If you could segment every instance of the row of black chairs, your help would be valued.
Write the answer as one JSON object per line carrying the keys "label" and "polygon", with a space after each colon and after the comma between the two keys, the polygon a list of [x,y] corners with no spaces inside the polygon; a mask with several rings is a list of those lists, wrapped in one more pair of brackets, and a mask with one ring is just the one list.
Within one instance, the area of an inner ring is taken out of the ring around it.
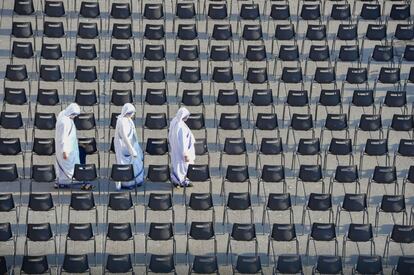
{"label": "row of black chairs", "polygon": [[[102,268],[102,274],[115,273],[122,273],[135,274],[131,254],[114,255],[109,253],[105,264]],[[352,269],[352,274],[384,274],[384,266],[381,256],[359,255],[356,265]],[[72,255],[68,254],[64,256],[63,264],[59,267],[59,274],[76,273],[85,273],[92,274],[87,255]],[[262,267],[261,258],[258,256],[251,256],[239,255],[231,268],[233,274],[264,274]],[[279,256],[278,260],[273,269],[273,274],[304,274],[301,256],[284,254]],[[217,256],[205,256],[200,255],[194,256],[194,260],[190,264],[188,270],[188,274],[220,274]],[[170,273],[177,274],[175,261],[171,255],[158,255],[152,254],[146,262],[146,273],[150,272],[161,273]],[[337,256],[319,256],[316,263],[311,271],[316,274],[344,274],[344,270],[341,257]],[[51,267],[48,262],[46,256],[24,256],[20,267],[23,274],[30,274],[34,269],[39,274],[51,274]],[[392,274],[410,274],[413,269],[413,258],[408,256],[400,256],[397,263],[392,270]],[[0,267],[2,271],[8,272],[8,268],[4,256],[0,260]]]}

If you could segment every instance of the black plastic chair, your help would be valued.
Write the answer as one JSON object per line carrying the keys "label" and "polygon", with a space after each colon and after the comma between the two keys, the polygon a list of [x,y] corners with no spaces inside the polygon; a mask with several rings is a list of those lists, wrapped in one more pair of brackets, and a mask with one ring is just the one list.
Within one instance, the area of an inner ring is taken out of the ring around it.
{"label": "black plastic chair", "polygon": [[[55,264],[57,264],[57,245],[56,236],[53,232],[50,223],[38,223],[34,224],[29,222],[27,225],[26,236],[24,244],[24,255],[30,255],[31,253],[29,249],[29,243],[36,243],[42,246],[44,250],[45,243],[49,242],[53,242],[54,248],[54,252]],[[25,272],[30,274],[27,269]]]}
{"label": "black plastic chair", "polygon": [[241,114],[239,113],[221,113],[219,122],[218,123],[216,127],[216,147],[221,143],[220,132],[223,131],[228,131],[234,133],[234,134],[238,132],[241,134],[239,134],[240,138],[244,138],[244,132],[242,126],[241,118]]}
{"label": "black plastic chair", "polygon": [[[93,242],[93,250],[95,261],[95,266],[97,260],[96,237],[93,231],[92,224],[90,223],[70,223],[69,225],[67,234],[65,240],[65,255],[76,255],[76,248],[79,243]],[[74,254],[69,252],[69,243],[75,243],[73,248]],[[85,263],[84,259],[78,259]],[[71,270],[66,272],[71,273]]]}
{"label": "black plastic chair", "polygon": [[36,101],[35,109],[35,113],[38,111],[39,107],[46,106],[52,107],[56,106],[60,106],[60,110],[62,110],[62,103],[60,99],[59,93],[57,89],[40,89],[37,94]]}
{"label": "black plastic chair", "polygon": [[278,214],[282,211],[289,211],[289,223],[292,224],[294,223],[294,217],[290,193],[269,193],[269,194],[263,207],[262,225],[265,226],[266,218],[267,217],[269,225],[269,229],[271,229],[271,218],[270,214],[273,212],[274,213],[278,213]]}
{"label": "black plastic chair", "polygon": [[[254,119],[254,109],[257,108],[266,107],[270,107],[270,113],[273,114],[275,113],[275,108],[272,89],[253,89],[252,94],[247,107],[248,108],[247,113],[247,120],[250,127],[250,118]],[[220,97],[220,92],[219,95]]]}
{"label": "black plastic chair", "polygon": [[135,257],[136,246],[135,245],[136,241],[135,240],[135,235],[132,229],[132,227],[130,223],[108,223],[107,232],[104,240],[103,249],[103,253],[106,254],[108,243],[108,241],[112,243],[118,243],[118,245],[125,246],[127,242],[131,242],[132,249],[134,257]]}
{"label": "black plastic chair", "polygon": [[299,85],[301,91],[305,90],[304,87],[304,80],[302,72],[300,65],[300,64],[296,67],[289,67],[283,66],[281,75],[277,82],[278,82],[277,91],[278,91],[277,96],[277,98],[279,98],[280,92],[280,87],[283,82],[284,85],[284,93],[286,93],[287,85],[288,84],[294,84]]}
{"label": "black plastic chair", "polygon": [[328,108],[330,107],[334,107],[339,106],[339,113],[342,114],[343,112],[342,96],[340,90],[338,89],[322,89],[320,92],[319,98],[317,104],[316,102],[315,111],[315,121],[317,121],[317,116],[319,107],[321,106],[325,107],[326,112],[328,113]]}
{"label": "black plastic chair", "polygon": [[134,270],[133,269],[133,264],[131,254],[124,254],[120,255],[108,254],[106,260],[103,270],[103,274],[112,273],[126,273],[135,274]]}
{"label": "black plastic chair", "polygon": [[[9,64],[7,65],[6,66],[6,71],[3,83],[3,88],[5,91],[7,87],[9,82],[12,83],[16,83],[21,82],[26,83],[28,91],[28,96],[31,96],[31,90],[32,88],[30,76],[29,76],[26,65],[15,65]],[[21,84],[23,83],[18,83]]]}
{"label": "black plastic chair", "polygon": [[409,256],[400,256],[398,259],[398,261],[395,267],[393,267],[392,273],[393,275],[402,274],[407,274],[411,273],[414,269],[414,265],[413,258]]}
{"label": "black plastic chair", "polygon": [[[223,84],[231,85],[232,90],[236,90],[236,84],[234,78],[233,72],[233,68],[231,67],[215,67],[214,66],[212,76],[211,74],[209,93],[209,97],[213,96],[215,99],[216,95],[216,91],[215,86],[218,85],[225,85]],[[213,95],[212,93],[213,90]]]}
{"label": "black plastic chair", "polygon": [[155,213],[159,212],[160,213],[169,211],[170,213],[171,211],[171,220],[172,224],[175,224],[175,213],[172,194],[166,193],[150,193],[149,198],[144,210],[144,217],[145,229],[146,227],[148,215],[148,212],[151,211]]}
{"label": "black plastic chair", "polygon": [[[19,205],[21,204],[22,200],[22,179],[19,174],[17,169],[17,165],[13,163],[14,164],[0,164],[0,184],[14,184],[18,183],[19,185]],[[16,223],[18,223],[17,210],[14,206],[14,201],[12,199],[13,203],[13,204],[7,203],[6,202],[6,206],[5,211],[7,212],[11,210],[16,211]],[[8,194],[4,194],[7,196],[8,198]]]}
{"label": "black plastic chair", "polygon": [[207,244],[207,241],[213,241],[213,252],[215,256],[217,252],[217,242],[215,234],[214,225],[215,225],[214,221],[212,222],[199,222],[193,221],[195,222],[192,222],[189,229],[187,229],[186,248],[187,262],[189,262],[189,254],[191,253],[190,248],[190,242],[191,240],[196,241],[199,243]]}
{"label": "black plastic chair", "polygon": [[388,165],[389,161],[388,139],[367,139],[365,146],[363,151],[361,151],[360,158],[359,167],[360,171],[363,171],[363,164],[364,156],[384,157],[385,161],[385,165]]}
{"label": "black plastic chair", "polygon": [[[21,158],[21,162],[22,176],[23,180],[25,177],[25,167],[26,169],[25,162],[25,152],[21,142],[19,138],[0,138],[0,156],[1,156],[6,159],[10,159],[12,157],[17,157]],[[5,172],[8,170],[8,173],[12,173],[13,168],[12,167],[6,168],[8,166],[4,167]],[[13,179],[9,177],[10,181],[14,181]],[[7,181],[7,179],[4,180]],[[1,122],[0,125],[1,127]],[[16,172],[17,174],[17,169]]]}
{"label": "black plastic chair", "polygon": [[355,193],[359,192],[360,190],[360,182],[359,178],[358,167],[355,165],[348,165],[344,166],[339,164],[336,168],[335,174],[331,178],[329,189],[329,193],[333,195],[333,185],[336,183],[341,183],[345,189],[345,185],[353,183],[355,183]]}
{"label": "black plastic chair", "polygon": [[[286,224],[278,223],[274,223],[272,226],[271,230],[268,237],[268,244],[267,253],[270,263],[270,257],[272,252],[273,256],[273,260],[276,264],[276,252],[274,244],[275,242],[279,242],[284,245],[286,245],[289,243],[294,242],[296,255],[299,255],[299,242],[297,238],[296,229],[295,224],[293,223]],[[269,250],[272,249],[272,251]]]}
{"label": "black plastic chair", "polygon": [[[349,166],[354,165],[354,159],[352,143],[351,139],[345,138],[332,138],[330,142],[329,146],[325,152],[324,157],[324,171],[326,171],[328,164],[328,159],[329,155],[336,156],[334,157],[343,156],[348,156],[349,158],[348,164]],[[341,164],[338,158],[338,164],[340,164],[341,166]],[[323,145],[322,141],[321,142]]]}
{"label": "black plastic chair", "polygon": [[21,269],[20,273],[23,274],[35,274],[33,273],[40,274],[52,274],[52,272],[48,263],[47,256],[44,255],[40,256],[34,256],[24,255],[22,261]]}
{"label": "black plastic chair", "polygon": [[264,274],[261,263],[260,256],[253,256],[239,255],[237,258],[236,264],[232,266],[233,268],[233,274]]}
{"label": "black plastic chair", "polygon": [[295,131],[298,131],[311,132],[311,138],[315,138],[315,132],[312,115],[310,114],[302,114],[294,113],[293,115],[292,113],[292,118],[290,124],[288,128],[286,140],[286,144],[289,144],[289,134],[292,130],[293,139],[296,144],[295,134]]}
{"label": "black plastic chair", "polygon": [[[346,249],[348,242],[352,242],[356,244],[359,243],[365,243],[369,242],[370,244],[370,256],[375,255],[375,242],[374,237],[373,228],[371,224],[361,224],[351,223],[348,230],[347,234],[344,236],[343,241],[342,255],[342,259],[346,260]],[[361,253],[360,250],[357,252]],[[358,256],[361,257],[361,255]]]}
{"label": "black plastic chair", "polygon": [[391,108],[400,108],[403,115],[408,113],[407,96],[407,92],[405,91],[387,91],[383,101],[380,104],[379,110],[379,114],[382,114],[382,109],[383,111],[384,107]]}
{"label": "black plastic chair", "polygon": [[270,156],[275,155],[275,156],[280,155],[281,160],[280,163],[283,166],[285,166],[285,157],[283,147],[282,140],[279,136],[279,138],[262,138],[259,148],[257,149],[256,156],[256,162],[255,166],[256,170],[260,167],[262,167],[262,155],[266,156]]}
{"label": "black plastic chair", "polygon": [[175,275],[177,275],[177,273],[175,269],[175,260],[174,255],[163,255],[151,254],[149,264],[146,264],[146,274],[157,273],[171,273]]}
{"label": "black plastic chair", "polygon": [[185,225],[188,226],[188,222],[190,213],[193,212],[198,215],[200,214],[198,213],[203,213],[209,211],[211,211],[211,222],[215,223],[215,210],[211,193],[197,193],[193,192],[190,196],[188,203],[186,204],[185,211]]}
{"label": "black plastic chair", "polygon": [[88,258],[87,254],[77,255],[65,254],[62,266],[60,268],[60,274],[61,274],[70,273],[68,274],[85,273],[92,274],[89,265]]}
{"label": "black plastic chair", "polygon": [[317,241],[324,242],[334,242],[334,256],[338,256],[338,241],[336,235],[336,231],[335,224],[333,223],[318,223],[314,222],[316,223],[312,223],[311,230],[310,234],[308,236],[306,248],[306,253],[305,253],[309,260],[310,254],[309,252],[311,240],[314,244],[315,251],[315,255],[319,254],[316,248],[316,243]]}
{"label": "black plastic chair", "polygon": [[380,213],[390,213],[395,216],[397,215],[395,214],[402,214],[402,225],[407,224],[408,224],[408,218],[404,195],[383,195],[382,198],[381,203],[377,206],[376,211],[375,222],[376,234],[378,237],[379,223]]}
{"label": "black plastic chair", "polygon": [[10,222],[4,222],[0,223],[0,242],[2,246],[7,247],[7,243],[12,243],[13,247],[11,253],[12,251],[12,257],[13,265],[11,266],[8,265],[4,256],[0,256],[0,271],[4,274],[9,274],[8,272],[10,268],[12,268],[15,264],[16,250],[17,234],[13,235],[12,227]]}
{"label": "black plastic chair", "polygon": [[278,257],[276,266],[274,268],[274,274],[295,274],[299,273],[303,275],[304,274],[301,257],[300,255],[293,255],[283,254]]}
{"label": "black plastic chair", "polygon": [[242,243],[244,247],[250,243],[253,243],[254,247],[254,255],[258,257],[258,243],[256,233],[255,225],[250,223],[233,223],[231,233],[229,233],[226,252],[227,258],[228,260],[229,254],[233,257],[233,247],[232,243]]}
{"label": "black plastic chair", "polygon": [[148,233],[145,234],[145,257],[146,255],[147,257],[149,248],[148,243],[150,241],[159,243],[157,244],[165,246],[167,242],[172,242],[172,251],[171,255],[175,261],[176,251],[176,244],[174,228],[174,224],[172,223],[157,223],[151,222],[149,228]]}
{"label": "black plastic chair", "polygon": [[224,207],[223,220],[223,225],[226,220],[228,225],[229,223],[229,211],[242,211],[246,212],[248,210],[249,212],[250,224],[254,225],[253,224],[254,217],[253,216],[253,212],[251,200],[250,193],[247,192],[241,193],[230,192],[228,195],[227,200]]}
{"label": "black plastic chair", "polygon": [[93,193],[88,193],[84,192],[82,193],[71,193],[70,199],[70,203],[68,209],[68,223],[71,223],[71,212],[75,211],[84,211],[83,213],[87,212],[86,211],[90,212],[94,211],[95,221],[96,228],[98,225],[98,211],[97,206],[95,203],[95,201]]}
{"label": "black plastic chair", "polygon": [[241,53],[241,49],[243,48],[243,52],[245,52],[246,44],[255,41],[256,43],[260,43],[260,45],[264,45],[264,39],[261,24],[245,24],[243,27],[242,35],[241,35],[238,48],[238,55],[242,54]]}
{"label": "black plastic chair", "polygon": [[216,256],[195,255],[193,262],[189,264],[189,274],[214,274],[218,275],[219,274],[219,270],[217,258]]}
{"label": "black plastic chair", "polygon": [[310,101],[309,99],[310,97],[307,90],[289,90],[287,95],[286,100],[283,105],[282,119],[284,122],[285,118],[286,107],[288,108],[289,118],[292,119],[291,113],[291,109],[294,108],[301,108],[305,107],[308,114],[310,114]]}
{"label": "black plastic chair", "polygon": [[[306,203],[303,207],[302,216],[302,222],[303,232],[304,234],[306,219],[306,214],[308,214],[309,221],[309,225],[312,227],[316,223],[312,223],[311,216],[311,211],[322,212],[328,212],[328,216],[327,223],[330,223],[334,230],[336,228],[335,227],[333,223],[334,219],[334,215],[332,201],[332,196],[331,194],[319,193],[311,193]],[[331,230],[328,231],[331,232]]]}
{"label": "black plastic chair", "polygon": [[127,211],[132,211],[135,231],[136,231],[137,218],[136,217],[136,206],[133,200],[132,201],[131,193],[129,192],[125,192],[121,193],[111,193],[109,194],[109,198],[106,210],[106,215],[105,220],[108,224],[109,220],[109,213],[111,212],[120,213],[121,210],[123,214]]}
{"label": "black plastic chair", "polygon": [[394,195],[396,195],[399,189],[399,186],[397,176],[396,167],[394,166],[375,166],[373,174],[370,178],[368,182],[367,191],[368,199],[369,201],[371,190],[371,188],[373,183],[377,184],[394,185]]}
{"label": "black plastic chair", "polygon": [[343,267],[342,259],[340,256],[322,255],[317,258],[317,262],[316,263],[312,269],[313,274],[344,274]]}
{"label": "black plastic chair", "polygon": [[292,171],[296,171],[295,170],[296,159],[300,164],[300,156],[306,156],[304,157],[311,156],[316,157],[316,163],[312,159],[312,164],[322,165],[322,160],[321,143],[319,139],[320,138],[310,138],[312,139],[305,138],[301,138],[298,143],[298,145],[296,149],[293,153],[292,160],[292,165],[291,167]]}
{"label": "black plastic chair", "polygon": [[3,193],[1,194],[0,195],[0,213],[8,215],[8,214],[13,212],[16,214],[14,215],[15,223],[18,224],[19,222],[18,208],[21,207],[15,204],[14,198],[12,193]]}
{"label": "black plastic chair", "polygon": [[383,267],[382,260],[381,256],[366,256],[360,255],[358,257],[356,266],[352,269],[352,274],[384,274],[383,271]]}
{"label": "black plastic chair", "polygon": [[250,194],[252,186],[247,165],[228,165],[226,171],[225,175],[223,175],[222,180],[220,195],[224,198],[226,197],[226,183],[231,183],[233,186],[237,184],[238,188],[241,188],[242,183],[243,184],[247,184],[247,192]]}
{"label": "black plastic chair", "polygon": [[341,213],[344,211],[348,212],[350,214],[354,212],[362,212],[363,216],[362,217],[362,224],[365,224],[365,216],[367,220],[367,223],[369,223],[368,206],[367,200],[367,196],[366,194],[356,193],[355,194],[351,193],[346,193],[344,196],[342,204],[338,205],[337,209],[336,224],[337,229],[339,235],[341,225],[340,222]]}
{"label": "black plastic chair", "polygon": [[[414,135],[414,119],[412,115],[406,115],[394,114],[390,125],[387,132],[387,139],[390,135],[392,130],[393,131],[400,133],[406,132],[410,138]],[[409,133],[412,132],[413,134]]]}
{"label": "black plastic chair", "polygon": [[323,184],[322,185],[322,193],[326,192],[325,191],[325,185],[324,178],[321,165],[300,165],[298,175],[296,178],[295,191],[295,206],[296,204],[298,193],[298,185],[301,181],[303,189],[305,199],[306,201],[306,197],[305,182],[310,182],[314,184],[319,183]]}
{"label": "black plastic chair", "polygon": [[[149,164],[146,179],[146,183],[144,186],[144,198],[146,197],[147,187],[149,187],[151,183],[165,183],[167,187],[168,187],[172,188],[170,190],[172,194],[173,195],[174,195],[174,191],[171,177],[171,173],[169,165],[157,164],[157,165]],[[151,194],[150,197],[151,199]]]}

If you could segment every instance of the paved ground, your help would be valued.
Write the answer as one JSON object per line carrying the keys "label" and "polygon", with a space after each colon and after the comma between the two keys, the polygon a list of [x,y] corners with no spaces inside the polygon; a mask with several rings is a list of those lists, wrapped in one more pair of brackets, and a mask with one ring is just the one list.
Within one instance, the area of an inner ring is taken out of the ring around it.
{"label": "paved ground", "polygon": [[[108,34],[103,31],[102,42],[103,47],[100,80],[99,84],[103,93],[100,98],[99,147],[101,158],[101,195],[99,199],[97,189],[94,193],[98,202],[99,224],[97,230],[97,245],[98,266],[91,269],[94,274],[100,274],[103,260],[103,240],[107,225],[103,220],[107,201],[107,174],[108,144],[106,138],[110,118],[108,109],[109,91],[105,89],[105,82],[111,78],[105,74],[110,47]],[[216,228],[220,269],[222,275],[231,272],[231,267],[226,260],[226,245],[231,225],[222,225],[223,205],[220,195],[221,173],[218,168],[219,150],[215,147],[214,105],[206,93],[206,118],[213,182],[213,192],[216,214]],[[262,213],[265,197],[262,193],[256,198],[257,172],[254,168],[256,146],[248,146],[249,169],[253,187],[254,220],[258,234],[259,251],[266,274],[271,273],[273,262],[268,267],[267,244],[269,229],[261,224]],[[177,273],[184,274],[187,269],[185,251],[186,231],[184,221],[185,208],[182,204],[182,190],[175,192],[175,229],[177,245]],[[168,80],[170,108],[169,114],[172,118],[178,108],[175,96],[176,78],[173,71],[175,34],[171,24],[173,16],[171,5],[167,0],[166,5],[167,10]],[[23,182],[22,204],[20,208],[20,222],[18,226],[9,214],[0,213],[0,220],[13,222],[15,232],[19,231],[17,243],[16,271],[18,271],[24,251],[26,206],[28,201],[29,182],[26,178]],[[10,52],[9,36],[11,29],[12,1],[4,1],[0,32],[1,78],[3,79]],[[139,274],[144,271],[144,235],[147,231],[144,227],[144,203],[143,189],[138,191],[136,246],[136,270]],[[69,67],[65,75],[67,86],[66,95],[72,95],[73,67],[77,16],[70,0],[70,27],[67,32],[70,46],[66,56]],[[63,263],[64,241],[68,226],[67,216],[69,197],[69,191],[64,191],[58,208],[60,225],[56,229],[59,250],[58,254],[59,264]],[[380,218],[378,234],[375,238],[376,253],[382,255],[386,238],[391,231],[393,223],[401,223],[401,215],[381,214]],[[205,31],[205,17],[200,17],[199,23],[202,75],[205,89],[209,88],[209,81],[205,70],[207,59],[207,41],[208,35]],[[291,135],[289,144],[285,144],[288,191],[293,195],[295,191],[295,179],[297,172],[289,168],[296,145]],[[305,257],[306,239],[311,230],[307,219],[303,234],[298,237],[306,273],[310,273],[316,259],[314,250],[311,245],[309,258]],[[392,194],[392,188],[379,185],[373,186],[369,209],[369,221],[374,224],[375,210],[383,194]],[[361,190],[365,192],[368,180],[372,174],[375,166],[384,164],[384,158],[366,157],[364,161],[361,183]],[[345,261],[346,273],[349,273],[356,260],[358,253],[369,254],[368,243],[357,246],[349,244]],[[28,137],[25,165],[27,175],[30,159],[33,122],[27,119],[27,107],[10,107],[6,110],[20,111],[24,114]],[[399,255],[414,255],[413,246],[402,246],[393,244],[390,251],[390,265],[386,267],[386,273],[390,272]],[[276,110],[281,126],[281,135],[285,143],[289,119],[281,121],[285,91],[281,90],[279,100],[276,105]],[[293,207],[297,232],[302,233],[301,217],[305,199],[300,189],[297,204]],[[50,254],[49,263],[53,263],[53,245],[30,244],[29,255]],[[252,130],[246,120],[249,97],[242,99],[241,112],[245,137],[250,145]],[[353,108],[349,120],[351,137],[362,113],[372,113],[371,108]],[[140,21],[139,5],[134,1],[133,26],[137,46],[142,36]],[[334,212],[342,200],[345,192],[353,192],[353,185],[343,188],[337,184],[333,194]],[[348,161],[344,158],[336,159],[329,157],[324,181],[328,183],[338,163],[344,164]],[[235,55],[234,69],[236,84],[240,94],[243,86],[242,63]],[[406,174],[408,167],[414,163],[412,159],[399,159],[397,165],[399,181],[401,183]],[[192,254],[212,253],[212,247],[208,242],[194,243],[190,246]],[[391,155],[397,149],[399,140],[408,137],[406,133],[391,132],[389,143]],[[339,252],[342,252],[342,238],[351,220],[349,214],[342,214],[339,238]],[[355,146],[355,162],[359,165],[359,154],[367,138],[377,136],[359,133],[358,142]],[[53,215],[30,213],[30,222],[36,223],[49,221],[54,224]],[[73,253],[90,253],[92,248],[91,243],[72,245],[67,249]],[[399,109],[384,108],[382,115],[385,130],[389,124],[394,113],[400,113]],[[149,247],[150,253],[168,253],[171,248],[163,243],[152,243]],[[119,244],[109,244],[108,251],[112,253],[131,253],[130,246]],[[254,253],[251,244],[236,244],[232,247],[235,254]],[[319,254],[334,254],[333,243],[325,244],[319,242],[315,248]],[[389,85],[379,85],[376,93],[377,107],[383,100],[386,91],[393,88]],[[120,222],[132,222],[132,216],[130,212],[110,216],[110,220]],[[230,223],[248,221],[246,213],[230,213]],[[316,135],[318,137],[324,122],[326,110],[319,108]],[[276,253],[294,253],[294,245],[276,244]],[[52,186],[44,184],[33,188],[39,192],[52,192],[57,203],[57,192]],[[2,184],[1,192],[12,192],[18,198],[18,184]],[[349,102],[352,96],[352,88],[348,86],[343,93],[344,110],[348,110]],[[104,28],[107,28],[108,8],[107,1],[100,1]],[[92,221],[94,217],[90,213],[73,215],[73,222]],[[375,43],[367,42],[364,47],[363,66],[365,66]],[[370,84],[372,86],[383,64],[371,65]],[[37,87],[36,74],[32,71],[32,111],[35,104]],[[406,195],[407,209],[411,209],[414,198],[413,188],[409,184]],[[168,221],[170,216],[157,213],[148,215],[148,221]],[[315,107],[320,89],[319,85],[314,84],[311,111],[315,115]],[[328,222],[327,213],[312,213],[312,222]],[[329,22],[329,41],[330,47],[335,37],[337,22]],[[12,246],[0,244],[0,254],[8,255],[7,259],[11,262]],[[156,192],[168,192],[168,188],[161,184],[152,184],[147,189]],[[288,223],[288,217],[284,214],[274,214],[271,222]],[[1,137],[23,137],[22,132],[2,130]],[[0,163],[17,163],[21,169],[21,159],[11,157],[1,157]],[[37,50],[39,55],[42,32],[42,16],[38,17],[39,29],[37,39]],[[315,64],[310,63],[305,86],[309,90]],[[235,31],[237,19],[237,1],[233,1],[232,25]],[[145,131],[145,136],[166,137],[166,131]],[[224,165],[241,163],[239,157],[225,157]],[[339,65],[337,73],[338,81],[345,77],[346,65]],[[300,19],[298,29],[299,37],[303,39],[306,23]],[[390,20],[388,24],[388,35],[391,39],[397,23]],[[161,160],[153,157],[145,158],[146,165],[153,163],[165,163],[165,158]],[[139,63],[135,63],[135,76],[138,86],[141,75]],[[315,163],[314,157],[300,157],[300,164]],[[270,86],[276,92],[280,68],[277,77],[271,77]],[[407,78],[410,65],[405,63],[402,67],[402,79]],[[309,184],[306,187],[308,193],[321,191],[320,187]],[[271,33],[265,33],[267,51],[271,48]],[[282,192],[281,186],[268,186],[267,192]],[[361,38],[365,32],[367,22],[360,22],[359,31]],[[191,192],[206,192],[205,186],[195,185]],[[166,109],[146,107],[145,112],[165,112]],[[136,125],[140,136],[143,118],[138,115]],[[330,133],[325,132],[323,150],[329,145]],[[192,219],[203,220],[210,219],[209,215],[193,215]],[[219,112],[237,112],[236,108],[228,108],[218,107]],[[36,158],[36,163],[53,163],[53,159]],[[306,113],[306,108],[291,108],[291,113]],[[58,108],[41,108],[41,112],[59,112]],[[395,43],[397,51],[401,55],[405,44]],[[301,137],[309,137],[308,133],[295,133],[296,142]],[[295,14],[297,1],[290,1],[292,14]],[[255,108],[254,113],[269,112],[269,108]],[[414,98],[409,86],[407,92],[410,105]],[[352,222],[361,222],[361,215],[352,215]],[[49,132],[36,132],[36,136],[54,136]],[[306,40],[303,60],[305,60],[310,43]],[[228,191],[235,190],[239,191],[241,187],[229,185]],[[141,103],[136,103],[137,113],[141,114],[142,107]],[[327,3],[324,14],[329,14],[331,3]],[[263,162],[274,163],[275,159],[265,158]],[[264,17],[262,24],[266,32],[267,20]],[[92,136],[93,132],[79,134],[79,136]],[[385,11],[389,14],[390,4],[386,0],[387,4]],[[141,56],[140,49],[135,53],[138,60]],[[69,96],[65,100],[65,104],[74,100]],[[87,162],[96,163],[96,158],[90,158]],[[114,192],[114,185],[110,183],[109,189]],[[332,108],[329,112],[338,112],[337,108]],[[343,132],[333,136],[339,137],[344,136]],[[85,108],[84,112],[91,112],[90,108]],[[193,107],[192,112],[201,112]],[[112,64],[126,64],[116,61]],[[206,160],[197,160],[198,164]],[[360,2],[356,7],[359,12]],[[115,107],[112,111],[120,111]]]}

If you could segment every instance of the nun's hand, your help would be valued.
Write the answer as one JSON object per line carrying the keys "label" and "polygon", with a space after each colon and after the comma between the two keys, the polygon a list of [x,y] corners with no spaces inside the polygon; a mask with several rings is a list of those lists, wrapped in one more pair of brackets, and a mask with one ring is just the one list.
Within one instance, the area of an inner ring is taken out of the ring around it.
{"label": "nun's hand", "polygon": [[63,152],[63,159],[66,160],[68,159],[68,156],[66,152]]}
{"label": "nun's hand", "polygon": [[190,161],[188,156],[186,155],[184,155],[184,158],[185,162],[189,162]]}

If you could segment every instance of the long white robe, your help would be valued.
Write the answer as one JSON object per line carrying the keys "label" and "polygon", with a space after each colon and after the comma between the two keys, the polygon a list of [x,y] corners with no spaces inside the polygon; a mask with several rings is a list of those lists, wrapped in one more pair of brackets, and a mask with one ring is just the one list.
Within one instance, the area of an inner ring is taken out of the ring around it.
{"label": "long white robe", "polygon": [[122,187],[131,187],[136,185],[140,185],[143,183],[144,179],[143,154],[137,138],[136,129],[133,121],[131,118],[124,116],[128,113],[135,113],[135,109],[133,105],[128,103],[123,106],[121,114],[118,116],[116,126],[114,140],[115,153],[116,157],[117,164],[132,164],[134,172],[135,180],[130,182],[126,182],[122,183]]}
{"label": "long white robe", "polygon": [[[58,183],[63,185],[70,184],[73,176],[75,164],[80,164],[79,156],[79,152],[78,141],[76,131],[76,127],[73,120],[69,117],[71,116],[80,114],[80,107],[76,104],[72,103],[64,110],[60,112],[57,118],[55,136],[55,140],[56,158],[55,167],[57,175]],[[67,155],[67,160],[63,159],[63,155],[64,151]]]}
{"label": "long white robe", "polygon": [[[191,114],[186,108],[182,107],[178,111],[175,117],[171,122],[169,130],[169,141],[171,153],[172,168],[171,179],[175,184],[183,186],[188,184],[186,176],[189,164],[194,164],[195,158],[195,149],[194,147],[195,139],[191,131],[186,124],[184,120],[186,118]],[[185,156],[187,156],[189,160],[187,163],[185,160]]]}

